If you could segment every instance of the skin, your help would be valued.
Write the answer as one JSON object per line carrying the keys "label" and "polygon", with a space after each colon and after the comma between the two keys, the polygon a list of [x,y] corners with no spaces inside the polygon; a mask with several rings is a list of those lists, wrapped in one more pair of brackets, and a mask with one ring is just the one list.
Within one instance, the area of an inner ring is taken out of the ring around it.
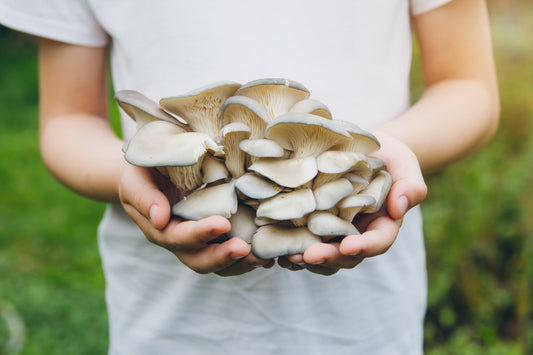
{"label": "skin", "polygon": [[[354,268],[366,258],[385,253],[394,242],[406,212],[424,200],[427,190],[422,173],[440,169],[473,153],[487,142],[498,128],[499,103],[486,6],[482,0],[462,0],[452,2],[413,19],[420,47],[425,87],[423,97],[401,116],[373,130],[383,146],[375,155],[386,161],[393,183],[385,206],[380,213],[366,216],[354,222],[362,234],[345,237],[340,243],[315,243],[302,254],[278,258],[279,265],[294,271],[304,269],[328,276],[343,268]],[[221,216],[212,216],[199,221],[183,221],[171,217],[171,206],[180,195],[156,170],[134,167],[123,161],[122,143],[113,133],[107,119],[107,48],[82,47],[43,39],[40,43],[40,143],[43,160],[52,174],[66,186],[81,194],[97,200],[122,203],[127,213],[144,233],[148,240],[173,252],[180,261],[198,273],[216,273],[223,276],[238,275],[260,267],[272,267],[274,260],[262,260],[250,254],[250,247],[242,240],[233,238],[221,244],[207,244],[231,228],[229,221]]]}

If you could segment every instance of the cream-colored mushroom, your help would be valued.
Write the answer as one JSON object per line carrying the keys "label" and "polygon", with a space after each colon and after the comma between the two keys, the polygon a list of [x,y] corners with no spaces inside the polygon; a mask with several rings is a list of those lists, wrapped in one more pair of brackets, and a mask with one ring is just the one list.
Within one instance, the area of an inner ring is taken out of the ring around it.
{"label": "cream-colored mushroom", "polygon": [[361,212],[368,213],[374,213],[380,210],[385,200],[392,185],[392,179],[390,175],[387,171],[379,170],[369,184],[365,189],[360,192],[360,195],[365,196],[370,196],[375,199],[376,202],[373,204],[365,207]]}
{"label": "cream-colored mushroom", "polygon": [[215,215],[220,215],[227,218],[236,213],[238,206],[238,201],[236,192],[234,186],[234,181],[222,184],[196,190],[174,205],[172,209],[173,214],[182,218],[192,220],[198,220]]}
{"label": "cream-colored mushroom", "polygon": [[227,124],[223,127],[220,133],[220,143],[223,147],[225,154],[225,164],[233,178],[237,178],[245,173],[245,160],[246,156],[244,151],[240,149],[239,145],[242,140],[249,138],[251,132],[248,126],[240,122],[235,122]]}
{"label": "cream-colored mushroom", "polygon": [[348,179],[341,178],[329,182],[315,189],[313,189],[313,193],[315,197],[316,205],[316,210],[328,210],[333,207],[341,200],[352,193],[353,189],[352,183]]}
{"label": "cream-colored mushroom", "polygon": [[332,115],[330,110],[325,104],[318,100],[314,99],[307,99],[298,102],[291,108],[289,112],[303,113],[307,113],[323,117],[327,119],[332,119]]}
{"label": "cream-colored mushroom", "polygon": [[121,90],[116,92],[115,99],[119,105],[136,123],[136,129],[138,130],[147,123],[157,120],[163,120],[177,125],[181,127],[185,130],[189,130],[189,127],[172,116],[163,110],[161,106],[144,95],[134,90]]}
{"label": "cream-colored mushroom", "polygon": [[332,148],[334,150],[350,151],[368,155],[380,149],[380,144],[377,138],[369,132],[362,129],[354,123],[346,121],[339,120],[334,122],[340,126],[341,129],[344,129],[349,132],[353,139],[349,142],[343,143]]}
{"label": "cream-colored mushroom", "polygon": [[235,95],[242,95],[253,99],[262,104],[272,120],[282,114],[289,112],[290,108],[299,101],[309,98],[310,94],[308,90],[301,84],[295,81],[284,79],[272,78],[274,79],[260,79],[249,82],[245,84],[236,91]]}
{"label": "cream-colored mushroom", "polygon": [[250,128],[251,132],[250,139],[263,138],[265,129],[271,118],[262,104],[251,98],[244,96],[231,96],[224,103],[221,110],[223,125],[226,125],[235,122],[241,122]]}
{"label": "cream-colored mushroom", "polygon": [[339,126],[333,123],[334,121],[315,115],[302,113],[286,113],[273,120],[267,127],[265,133],[266,138],[274,140],[283,148],[291,151],[291,158],[303,158],[311,156],[316,157],[334,146],[351,141],[351,137],[346,130],[339,129]]}
{"label": "cream-colored mushroom", "polygon": [[295,228],[275,224],[260,226],[252,238],[252,252],[258,257],[264,259],[270,259],[285,255],[304,253],[309,246],[314,243],[319,243],[322,241],[320,237],[310,232],[308,228],[304,227]]}
{"label": "cream-colored mushroom", "polygon": [[169,112],[180,117],[187,122],[193,131],[207,134],[213,141],[222,127],[221,109],[224,103],[241,85],[234,82],[225,81],[211,84],[189,92],[183,95],[171,97],[162,98],[159,102],[162,107]]}
{"label": "cream-colored mushroom", "polygon": [[316,159],[312,156],[306,158],[294,159],[270,158],[264,158],[257,161],[248,168],[251,171],[253,171],[267,178],[284,187],[295,188],[303,185],[311,181],[317,174]]}
{"label": "cream-colored mushroom", "polygon": [[360,234],[356,227],[350,222],[328,212],[322,211],[316,211],[311,214],[308,219],[308,229],[314,234],[321,236],[323,241],[327,241],[337,236],[356,235]]}
{"label": "cream-colored mushroom", "polygon": [[295,191],[279,193],[272,197],[261,201],[257,209],[256,214],[257,217],[264,217],[279,220],[290,220],[299,219],[316,210],[316,202],[312,190],[308,189],[295,190]]}

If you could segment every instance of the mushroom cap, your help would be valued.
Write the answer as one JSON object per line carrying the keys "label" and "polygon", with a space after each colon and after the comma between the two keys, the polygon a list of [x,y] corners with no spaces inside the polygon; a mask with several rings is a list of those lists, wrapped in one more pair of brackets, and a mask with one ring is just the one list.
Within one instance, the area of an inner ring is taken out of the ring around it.
{"label": "mushroom cap", "polygon": [[283,189],[271,181],[268,181],[253,173],[246,173],[235,180],[235,188],[240,192],[246,196],[253,199],[266,199],[276,195]]}
{"label": "mushroom cap", "polygon": [[289,111],[292,106],[297,102],[309,98],[310,94],[308,89],[300,83],[292,80],[277,78],[270,79],[260,79],[249,82],[241,86],[235,93],[235,95],[245,96],[253,99],[262,104],[268,113],[271,119]]}
{"label": "mushroom cap", "polygon": [[327,210],[333,207],[341,200],[352,193],[353,189],[352,183],[348,180],[344,178],[339,178],[339,179],[332,181],[321,186],[313,190],[313,193],[315,197],[316,205],[316,210]]}
{"label": "mushroom cap", "polygon": [[288,220],[301,218],[306,215],[312,212],[316,209],[316,204],[314,196],[311,189],[300,189],[289,192],[283,192],[276,195],[261,202],[258,207],[256,213],[256,217],[265,217],[278,220]]}
{"label": "mushroom cap", "polygon": [[297,158],[312,156],[316,157],[333,146],[345,143],[351,141],[351,136],[346,130],[340,129],[338,125],[325,118],[311,114],[290,112],[282,115],[270,122],[265,131],[265,137],[274,140],[278,143],[285,149],[292,151],[292,157]]}
{"label": "mushroom cap", "polygon": [[253,171],[271,180],[284,187],[295,188],[304,184],[312,180],[317,174],[316,160],[313,156],[305,158],[295,159],[267,158],[263,158],[255,162],[248,169],[249,171]]}
{"label": "mushroom cap", "polygon": [[343,219],[351,222],[357,214],[364,208],[368,206],[371,206],[376,203],[376,199],[370,195],[356,194],[352,194],[341,200],[336,206],[339,210],[338,216]]}
{"label": "mushroom cap", "polygon": [[343,129],[349,132],[353,139],[349,142],[331,148],[335,150],[351,151],[360,153],[366,155],[368,155],[380,149],[380,144],[377,138],[369,132],[362,129],[354,123],[348,121],[336,120],[335,122]]}
{"label": "mushroom cap", "polygon": [[361,212],[368,213],[374,213],[380,210],[390,190],[392,183],[392,178],[388,172],[384,170],[379,170],[366,188],[360,192],[360,195],[366,196],[370,196],[375,199],[375,203],[369,206],[366,206]]}
{"label": "mushroom cap", "polygon": [[115,93],[115,99],[119,105],[131,118],[137,122],[137,129],[149,122],[157,120],[163,120],[178,125],[187,130],[187,126],[163,110],[161,106],[144,95],[134,90],[120,90]]}
{"label": "mushroom cap", "polygon": [[321,238],[311,232],[305,227],[296,228],[283,226],[276,224],[260,226],[252,238],[252,252],[258,257],[264,259],[269,259],[284,255],[297,254],[303,253],[311,244],[321,242]]}
{"label": "mushroom cap", "polygon": [[325,104],[318,100],[314,99],[307,99],[298,102],[291,108],[289,112],[303,113],[307,113],[323,117],[327,119],[332,119],[332,115],[330,110]]}
{"label": "mushroom cap", "polygon": [[206,155],[204,159],[202,165],[201,172],[202,170],[202,179],[203,183],[207,184],[211,184],[217,182],[223,181],[227,181],[229,177],[229,173],[223,160],[217,158],[210,155]]}
{"label": "mushroom cap", "polygon": [[265,129],[268,123],[271,119],[263,105],[251,98],[244,96],[232,96],[225,101],[221,109],[222,120],[224,125],[234,122],[240,122],[245,124],[251,129],[251,138],[263,138]]}
{"label": "mushroom cap", "polygon": [[223,81],[214,83],[189,92],[183,95],[163,98],[159,101],[160,105],[167,111],[180,117],[187,122],[193,131],[204,133],[214,139],[222,127],[221,110],[223,104],[241,85],[231,81]]}
{"label": "mushroom cap", "polygon": [[225,162],[228,170],[235,179],[245,173],[245,152],[240,149],[239,144],[241,141],[249,137],[251,132],[248,126],[240,122],[233,122],[226,125],[222,128],[220,141],[225,154]]}
{"label": "mushroom cap", "polygon": [[237,237],[244,240],[249,244],[251,244],[253,235],[256,231],[257,227],[255,223],[255,211],[251,208],[245,205],[238,205],[237,211],[232,215],[229,219],[231,226],[231,230],[227,234],[228,236],[233,237]]}
{"label": "mushroom cap", "polygon": [[182,218],[190,220],[199,220],[214,215],[219,215],[228,218],[237,211],[238,203],[237,195],[234,186],[234,181],[222,184],[208,187],[196,190],[174,205],[172,209],[173,214]]}
{"label": "mushroom cap", "polygon": [[365,172],[369,178],[372,172],[369,166],[366,156],[358,153],[346,151],[327,151],[317,156],[317,168],[320,172],[330,174],[336,174],[350,172],[354,170],[361,170],[366,167]]}
{"label": "mushroom cap", "polygon": [[242,140],[239,144],[240,149],[250,155],[254,157],[263,158],[280,158],[285,156],[285,150],[275,141],[268,139],[248,139]]}
{"label": "mushroom cap", "polygon": [[179,126],[165,121],[153,121],[141,127],[131,139],[125,148],[125,159],[133,165],[146,167],[169,166],[188,166],[196,164],[207,151],[220,152],[221,148],[211,139],[206,134],[195,132],[187,132]]}
{"label": "mushroom cap", "polygon": [[356,227],[350,222],[328,212],[322,211],[316,211],[311,214],[308,219],[308,229],[313,233],[322,237],[331,237],[323,239],[327,240],[337,236],[356,235],[360,234]]}

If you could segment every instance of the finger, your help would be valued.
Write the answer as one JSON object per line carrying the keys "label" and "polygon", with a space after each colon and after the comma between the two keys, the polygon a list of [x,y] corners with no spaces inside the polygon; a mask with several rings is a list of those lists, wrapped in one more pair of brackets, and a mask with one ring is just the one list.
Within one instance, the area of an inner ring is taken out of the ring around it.
{"label": "finger", "polygon": [[150,169],[137,167],[129,165],[125,167],[125,172],[122,177],[119,187],[119,195],[123,205],[128,205],[139,212],[143,216],[157,229],[163,229],[168,223],[171,216],[171,208],[168,199],[159,189]]}
{"label": "finger", "polygon": [[303,262],[303,258],[301,263],[293,263],[293,262],[289,260],[289,256],[280,256],[277,261],[279,266],[286,269],[293,271],[299,271],[304,269]]}
{"label": "finger", "polygon": [[191,220],[181,221],[174,218],[159,236],[157,243],[175,251],[182,251],[194,250],[206,246],[207,243],[230,231],[231,225],[227,219],[219,215],[215,215],[196,221]]}
{"label": "finger", "polygon": [[254,255],[250,253],[249,255],[239,260],[230,266],[226,268],[216,271],[216,274],[223,276],[233,276],[242,274],[248,272],[252,271],[258,268],[270,268],[274,265],[275,261],[272,259],[266,260],[258,258]]}
{"label": "finger", "polygon": [[381,216],[374,220],[370,223],[367,230],[362,235],[351,235],[347,236],[341,241],[339,249],[343,255],[347,255],[363,257],[369,257],[382,254],[387,251],[394,242],[398,233],[402,221],[400,220],[393,219],[387,216]]}
{"label": "finger", "polygon": [[409,209],[423,201],[427,194],[427,187],[421,174],[416,174],[412,176],[400,178],[393,182],[391,189],[387,198],[387,209],[392,218],[397,219],[402,218]]}
{"label": "finger", "polygon": [[340,252],[340,243],[316,243],[309,246],[306,250],[303,256],[305,262],[311,266],[321,266],[330,269],[342,269],[340,268],[348,269],[356,266],[363,261],[364,258],[360,256],[345,255]]}
{"label": "finger", "polygon": [[250,254],[251,250],[249,245],[243,240],[239,238],[233,238],[221,244],[211,244],[199,249],[188,251],[175,253],[176,255],[183,263],[194,271],[201,274],[205,274],[222,270],[228,267]]}

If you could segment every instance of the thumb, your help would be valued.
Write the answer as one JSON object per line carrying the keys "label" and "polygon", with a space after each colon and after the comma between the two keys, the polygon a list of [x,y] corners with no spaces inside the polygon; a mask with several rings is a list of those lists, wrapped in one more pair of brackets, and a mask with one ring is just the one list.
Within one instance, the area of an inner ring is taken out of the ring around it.
{"label": "thumb", "polygon": [[171,208],[168,200],[164,193],[160,191],[154,175],[150,169],[146,168],[129,166],[124,169],[119,188],[119,193],[122,204],[131,207],[151,222],[155,228],[161,230],[169,223],[171,215]]}
{"label": "thumb", "polygon": [[395,219],[401,219],[409,209],[417,205],[423,201],[427,194],[427,187],[422,177],[409,179],[407,178],[398,180],[394,182],[387,198],[387,209],[390,216]]}

